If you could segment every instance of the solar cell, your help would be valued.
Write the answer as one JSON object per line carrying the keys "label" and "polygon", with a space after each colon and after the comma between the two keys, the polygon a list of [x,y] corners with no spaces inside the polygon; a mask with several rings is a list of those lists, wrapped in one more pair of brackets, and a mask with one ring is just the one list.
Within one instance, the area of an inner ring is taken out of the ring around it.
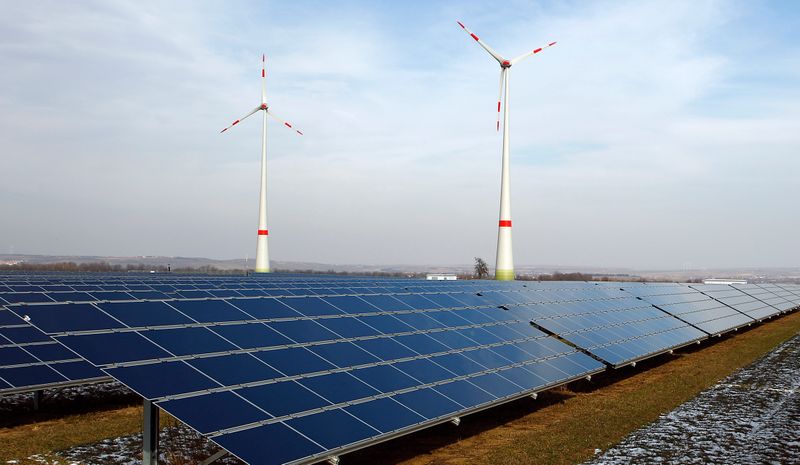
{"label": "solar cell", "polygon": [[[243,424],[267,420],[271,416],[259,408],[254,408],[250,402],[231,392],[224,391],[162,402],[159,406],[169,413],[176,417],[183,418],[200,433],[207,433]],[[215,415],[208,415],[208,411],[214,411]]]}
{"label": "solar cell", "polygon": [[[246,462],[251,465],[275,465],[289,463],[307,457],[311,457],[324,452],[323,448],[295,430],[282,423],[271,423],[256,428],[248,429],[218,436],[213,440],[229,451],[236,450],[236,455]],[[264,454],[265,450],[269,450],[269,454]]]}
{"label": "solar cell", "polygon": [[114,303],[104,303],[96,304],[99,308],[112,317],[131,327],[163,326],[168,325],[181,325],[195,322],[189,317],[163,302],[116,302]]}
{"label": "solar cell", "polygon": [[382,433],[389,433],[407,428],[423,422],[425,418],[407,407],[404,406],[392,398],[381,398],[370,402],[352,405],[345,407],[344,410]]}
{"label": "solar cell", "polygon": [[60,336],[59,341],[93,364],[100,366],[116,363],[123,363],[157,359],[171,356],[164,350],[135,332],[118,332],[114,333],[71,335]]}

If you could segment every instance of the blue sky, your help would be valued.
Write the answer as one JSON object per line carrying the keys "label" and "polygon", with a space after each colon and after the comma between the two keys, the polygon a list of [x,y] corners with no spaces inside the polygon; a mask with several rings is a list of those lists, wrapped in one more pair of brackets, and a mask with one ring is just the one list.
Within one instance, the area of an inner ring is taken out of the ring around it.
{"label": "blue sky", "polygon": [[451,2],[22,2],[7,4],[0,22],[0,177],[0,250],[20,253],[253,257],[255,242],[260,124],[251,119],[221,136],[218,131],[258,103],[261,52],[268,54],[268,99],[274,112],[305,130],[302,138],[274,124],[269,129],[270,250],[274,259],[339,263],[458,264],[478,255],[493,263],[498,208],[500,138],[494,130],[498,67],[455,23],[458,18],[503,55],[514,56],[555,39],[559,45],[516,66],[511,75],[512,206],[516,263],[643,267],[796,266],[800,260],[797,244],[800,159],[800,5],[796,2],[721,1]]}

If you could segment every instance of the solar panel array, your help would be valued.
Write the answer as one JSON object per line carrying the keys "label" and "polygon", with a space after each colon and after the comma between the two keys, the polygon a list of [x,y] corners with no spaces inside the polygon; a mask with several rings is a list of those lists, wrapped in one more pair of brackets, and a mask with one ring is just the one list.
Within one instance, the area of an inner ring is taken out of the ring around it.
{"label": "solar panel array", "polygon": [[759,300],[758,295],[765,299],[769,299],[773,296],[763,294],[771,294],[757,287],[756,288],[759,292],[753,295],[747,293],[735,287],[710,284],[692,284],[691,287],[720,302],[743,313],[752,318],[760,321],[780,313],[781,310],[771,305],[765,300]]}
{"label": "solar panel array", "polygon": [[704,331],[710,335],[718,335],[752,324],[755,320],[747,315],[688,286],[674,283],[654,283],[654,284],[626,287],[628,292],[656,306],[660,309],[693,326]]}
{"label": "solar panel array", "polygon": [[[800,286],[764,285],[735,287],[652,283],[523,282],[464,281],[442,282],[401,279],[284,276],[246,278],[106,276],[102,279],[42,276],[0,282],[5,308],[0,317],[0,359],[0,391],[66,382],[52,375],[10,376],[24,369],[52,370],[70,382],[77,382],[58,369],[80,362],[94,370],[85,380],[108,374],[249,463],[309,463],[585,377],[611,367],[618,367],[759,321],[800,305]],[[34,351],[40,346],[59,347],[60,359],[31,362],[3,349]],[[9,339],[7,329],[29,333],[29,339]],[[36,295],[38,302],[22,303],[19,294]],[[159,292],[157,298],[145,298],[136,292]]]}
{"label": "solar panel array", "polygon": [[[746,285],[734,285],[735,288],[747,294],[759,299],[782,312],[787,311],[794,307],[797,303],[796,297],[784,289],[776,285],[770,284],[748,284]],[[769,316],[774,316],[774,313],[766,315]]]}
{"label": "solar panel array", "polygon": [[[269,279],[237,276],[233,277],[186,276],[178,275],[142,275],[50,274],[39,275],[13,274],[0,277],[0,305],[70,302],[107,302],[155,299],[181,299],[237,296],[290,295],[313,295],[321,293],[361,293],[390,292],[381,285],[389,285],[392,290],[406,290],[405,285],[420,284],[420,280],[404,280],[380,278],[364,278],[318,277],[282,275]],[[0,394],[74,385],[111,380],[107,375],[3,307],[0,307]]]}
{"label": "solar panel array", "polygon": [[609,287],[590,286],[572,291],[572,299],[564,300],[564,293],[543,292],[541,301],[528,306],[533,323],[549,332],[562,338],[616,367],[695,342],[708,337],[706,333],[636,297],[623,290]]}

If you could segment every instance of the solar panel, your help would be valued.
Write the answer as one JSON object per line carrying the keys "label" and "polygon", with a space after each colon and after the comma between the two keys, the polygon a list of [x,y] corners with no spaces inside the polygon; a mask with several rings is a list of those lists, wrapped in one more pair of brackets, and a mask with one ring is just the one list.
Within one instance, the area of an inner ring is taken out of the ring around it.
{"label": "solar panel", "polygon": [[711,335],[717,335],[734,330],[752,323],[756,320],[712,298],[689,286],[673,283],[660,283],[631,285],[625,284],[625,290],[662,310]]}
{"label": "solar panel", "polygon": [[22,392],[56,386],[72,385],[109,379],[105,374],[82,358],[66,348],[7,309],[0,307],[0,394]]}
{"label": "solar panel", "polygon": [[787,311],[797,306],[797,298],[790,292],[775,284],[758,284],[759,287],[773,294],[764,301],[784,312]]}
{"label": "solar panel", "polygon": [[535,324],[600,358],[615,367],[624,365],[698,341],[707,337],[706,333],[639,299],[621,291],[599,287],[586,287],[580,299],[556,304],[545,303],[526,306]]}
{"label": "solar panel", "polygon": [[784,297],[788,300],[792,301],[796,306],[800,306],[800,285],[796,284],[790,284],[782,283],[778,285],[778,286],[791,294],[791,295]]}
{"label": "solar panel", "polygon": [[[710,284],[692,284],[691,287],[698,290],[720,302],[733,308],[759,321],[774,315],[780,313],[780,310],[759,299],[755,296],[744,292],[734,287],[728,285]],[[759,293],[764,289],[756,288]]]}
{"label": "solar panel", "polygon": [[[250,463],[264,463],[264,446],[276,438],[282,438],[280,450],[269,454],[278,463],[319,458],[462,415],[601,371],[603,364],[531,326],[529,312],[521,307],[498,308],[488,297],[480,308],[439,292],[422,295],[369,295],[361,297],[301,298],[274,298],[166,301],[154,312],[154,302],[131,302],[125,311],[114,309],[117,304],[59,304],[61,315],[54,324],[50,308],[38,312],[34,306],[12,307],[15,312],[46,328],[55,338],[134,390]],[[144,315],[171,314],[166,325],[151,319],[132,319],[140,305]],[[192,322],[175,325],[172,309]],[[105,330],[97,328],[98,322],[110,322]],[[207,411],[225,412],[207,416]]]}

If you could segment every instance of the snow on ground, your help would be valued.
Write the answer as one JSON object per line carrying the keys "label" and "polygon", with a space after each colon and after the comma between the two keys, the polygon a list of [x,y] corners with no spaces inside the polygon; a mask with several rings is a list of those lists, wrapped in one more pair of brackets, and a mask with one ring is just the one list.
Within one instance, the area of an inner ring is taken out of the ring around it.
{"label": "snow on ground", "polygon": [[[24,463],[29,463],[45,465],[136,465],[141,464],[142,440],[141,434],[132,435],[104,440],[97,443],[75,447],[55,453],[36,455],[27,458]],[[176,425],[161,429],[159,440],[159,463],[166,465],[186,465],[200,463],[219,450],[217,446],[184,425]],[[244,465],[237,459],[229,456],[214,462],[215,465]]]}
{"label": "snow on ground", "polygon": [[[100,399],[104,401],[126,398],[139,398],[127,388],[118,382],[102,382],[104,383],[89,384],[63,388],[43,390],[42,406],[50,406],[56,404],[68,404],[83,401],[92,401]],[[33,406],[33,393],[21,393],[19,394],[12,394],[0,397],[0,413],[12,413],[31,410]]]}
{"label": "snow on ground", "polygon": [[620,443],[584,465],[658,464],[671,465],[700,464],[771,464],[777,465],[800,464],[800,334],[796,336],[759,360],[740,370],[673,411],[663,415],[653,423],[631,434]]}

